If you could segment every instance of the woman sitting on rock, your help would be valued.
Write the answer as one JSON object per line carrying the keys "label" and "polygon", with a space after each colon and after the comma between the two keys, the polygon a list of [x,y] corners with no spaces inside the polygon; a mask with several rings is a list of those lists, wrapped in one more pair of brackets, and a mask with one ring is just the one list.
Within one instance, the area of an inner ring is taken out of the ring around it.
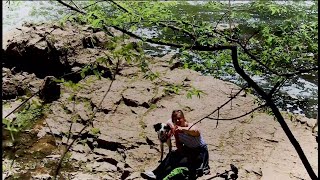
{"label": "woman sitting on rock", "polygon": [[180,110],[174,110],[172,113],[173,131],[175,138],[177,150],[171,152],[167,156],[156,169],[152,171],[148,171],[141,173],[141,177],[149,179],[162,179],[167,175],[174,169],[178,167],[187,167],[189,171],[191,176],[195,177],[198,176],[202,176],[202,174],[207,174],[210,172],[208,162],[209,156],[207,146],[198,128],[187,122],[182,111]]}

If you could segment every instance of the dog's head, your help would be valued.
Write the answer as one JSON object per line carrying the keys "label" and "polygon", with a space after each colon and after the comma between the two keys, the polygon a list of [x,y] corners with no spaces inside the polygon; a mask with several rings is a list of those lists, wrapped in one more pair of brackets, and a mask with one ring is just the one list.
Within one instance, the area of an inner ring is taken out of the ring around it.
{"label": "dog's head", "polygon": [[225,179],[232,180],[237,180],[238,178],[238,169],[235,165],[231,164],[230,163],[231,171],[230,169],[226,175]]}
{"label": "dog's head", "polygon": [[169,137],[170,139],[170,134],[171,128],[168,124],[164,123],[158,123],[154,125],[154,128],[157,133],[158,133],[158,137],[161,142],[166,142]]}

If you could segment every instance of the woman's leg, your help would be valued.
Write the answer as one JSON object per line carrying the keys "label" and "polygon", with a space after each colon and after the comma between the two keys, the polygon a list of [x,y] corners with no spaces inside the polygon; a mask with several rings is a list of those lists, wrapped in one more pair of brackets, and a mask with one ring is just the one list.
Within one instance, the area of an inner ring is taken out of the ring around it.
{"label": "woman's leg", "polygon": [[159,165],[154,171],[153,169],[153,173],[156,175],[160,174],[170,169],[172,169],[173,165],[174,167],[177,161],[180,161],[181,158],[178,152],[174,151],[170,151],[172,152],[168,153],[166,157]]}
{"label": "woman's leg", "polygon": [[[203,146],[203,147],[196,149],[192,149],[187,152],[189,152],[188,157],[188,166],[187,166],[190,172],[190,175],[198,176],[202,176],[203,174],[207,174],[211,171],[208,170],[210,169],[208,161],[209,161],[209,155],[208,151],[207,146]],[[190,153],[191,152],[193,153]]]}
{"label": "woman's leg", "polygon": [[210,173],[209,159],[209,155],[208,150],[206,145],[205,148],[203,152],[203,156],[202,154],[203,158],[202,167],[204,171],[204,174],[206,174]]}
{"label": "woman's leg", "polygon": [[166,157],[154,171],[153,169],[153,173],[157,176],[157,179],[162,179],[167,175],[174,169],[178,167],[187,167],[187,159],[180,153],[182,152],[172,151],[166,156]]}

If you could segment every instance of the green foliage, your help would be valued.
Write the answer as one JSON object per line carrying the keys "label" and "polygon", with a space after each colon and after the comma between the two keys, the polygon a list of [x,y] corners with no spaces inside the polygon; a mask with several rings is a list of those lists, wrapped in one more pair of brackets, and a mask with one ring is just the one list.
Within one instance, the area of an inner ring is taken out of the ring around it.
{"label": "green foliage", "polygon": [[[77,15],[67,19],[75,21],[81,24],[89,24],[93,27],[102,28],[105,26],[116,26],[128,30],[132,32],[139,28],[154,28],[163,33],[157,38],[166,42],[173,42],[179,44],[195,44],[183,31],[193,33],[196,38],[196,43],[203,46],[224,45],[228,45],[232,43],[226,38],[232,37],[247,45],[253,55],[257,56],[259,60],[270,68],[280,73],[287,73],[292,72],[296,69],[312,67],[316,65],[318,42],[317,32],[318,26],[318,13],[317,0],[310,6],[304,5],[304,1],[298,1],[283,3],[278,3],[274,1],[267,1],[257,0],[246,3],[233,4],[230,8],[227,3],[210,1],[203,4],[191,5],[187,2],[181,1],[170,1],[166,2],[156,1],[136,2],[116,1],[117,5],[111,2],[105,1],[94,4],[87,8],[86,7],[87,15]],[[217,53],[207,52],[191,52],[183,49],[180,53],[184,62],[184,67],[188,68],[218,77],[225,76],[226,74],[234,76],[235,73],[231,65],[230,52],[221,52]],[[137,60],[142,57],[134,57],[133,49],[133,45],[130,43],[116,50],[118,40],[107,44],[108,48],[115,50],[113,59],[122,57],[129,63],[134,62],[133,57]],[[252,74],[263,75],[264,69],[256,62],[249,57],[241,50],[238,56],[241,61],[246,63],[242,66]],[[216,22],[228,23],[231,22],[240,24],[234,31],[224,31],[219,35],[215,32]],[[183,30],[178,31],[172,29],[167,25],[171,25]],[[255,32],[259,32],[256,35],[252,36]],[[143,62],[141,67],[144,67]]]}
{"label": "green foliage", "polygon": [[11,120],[4,118],[3,117],[2,122],[5,126],[5,129],[9,131],[10,133],[10,134],[12,141],[15,141],[14,134],[15,133],[19,131],[18,128],[14,127],[14,126]]}
{"label": "green foliage", "polygon": [[144,78],[147,79],[151,80],[152,81],[160,77],[160,74],[157,72],[154,73],[150,71],[146,72],[145,73]]}
{"label": "green foliage", "polygon": [[263,112],[268,114],[269,115],[273,115],[273,114],[272,110],[268,107],[264,107],[263,110]]}
{"label": "green foliage", "polygon": [[48,108],[48,105],[44,106],[37,101],[33,100],[30,105],[26,107],[17,114],[15,120],[12,120],[4,118],[3,117],[2,122],[5,126],[5,129],[9,131],[12,139],[13,141],[15,140],[14,135],[19,132],[28,128],[31,128],[32,124],[38,119],[42,117]]}
{"label": "green foliage", "polygon": [[100,129],[98,128],[91,128],[90,131],[93,135],[98,135],[100,133]]}
{"label": "green foliage", "polygon": [[149,108],[151,110],[158,108],[157,107],[157,105],[155,104],[151,104]]}
{"label": "green foliage", "polygon": [[[87,74],[91,74],[92,73],[100,80],[102,76],[102,75],[104,72],[104,70],[99,71],[98,68],[98,67],[97,63],[94,63],[87,65],[82,68],[80,74],[82,78],[86,77]],[[69,82],[67,83],[70,83],[71,88],[75,89],[75,90],[81,85],[77,84],[73,84]],[[103,57],[97,59],[97,62],[101,62],[101,59],[103,59]]]}
{"label": "green foliage", "polygon": [[179,93],[182,88],[182,86],[180,85],[171,84],[167,84],[164,89],[163,92],[164,90],[165,94],[179,94]]}
{"label": "green foliage", "polygon": [[194,95],[198,97],[199,98],[202,96],[200,95],[205,93],[201,90],[197,89],[193,87],[192,88],[192,89],[187,91],[187,98],[189,99],[193,98],[191,97],[194,96]]}
{"label": "green foliage", "polygon": [[[79,83],[74,83],[73,81],[69,80],[67,81],[63,78],[59,79],[55,79],[54,81],[60,83],[62,83],[65,87],[69,88],[74,91],[77,91],[81,89],[82,87],[83,89],[83,85]],[[74,97],[69,97],[72,98]]]}

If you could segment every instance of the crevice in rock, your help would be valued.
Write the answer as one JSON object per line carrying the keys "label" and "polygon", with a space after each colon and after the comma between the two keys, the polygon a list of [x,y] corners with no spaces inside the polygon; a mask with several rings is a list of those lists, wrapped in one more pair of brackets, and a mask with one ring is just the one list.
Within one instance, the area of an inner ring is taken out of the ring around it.
{"label": "crevice in rock", "polygon": [[138,101],[132,100],[133,99],[128,99],[123,96],[122,95],[122,99],[125,104],[126,105],[132,107],[138,107],[139,106]]}
{"label": "crevice in rock", "polygon": [[153,98],[151,99],[150,104],[155,104],[160,101],[164,96],[165,98],[165,95],[161,95],[163,96]]}
{"label": "crevice in rock", "polygon": [[140,105],[143,107],[144,107],[148,109],[150,106],[150,104],[146,102],[144,102],[144,103]]}
{"label": "crevice in rock", "polygon": [[[139,148],[139,146],[134,145],[130,145],[132,146],[126,148],[126,150],[131,150],[132,149]],[[135,143],[139,145],[145,144],[147,143],[137,143],[139,142]]]}
{"label": "crevice in rock", "polygon": [[25,94],[26,92],[22,86],[18,82],[14,81],[4,81],[2,84],[2,99],[5,100],[13,99],[17,97],[17,96],[21,96]]}
{"label": "crevice in rock", "polygon": [[122,95],[122,99],[126,106],[132,107],[136,107],[141,106],[147,108],[151,107],[150,106],[150,104],[146,102],[144,102],[141,104],[139,104],[139,102],[135,100],[126,98],[123,96]]}
{"label": "crevice in rock", "polygon": [[118,161],[112,158],[108,158],[105,157],[97,159],[97,162],[107,162],[115,166],[117,166],[118,162]]}
{"label": "crevice in rock", "polygon": [[124,146],[120,143],[117,142],[107,141],[100,139],[95,140],[97,141],[98,145],[98,146],[96,147],[101,148],[113,151],[117,151],[117,149],[125,149],[125,146]]}
{"label": "crevice in rock", "polygon": [[170,68],[171,71],[178,68],[183,66],[183,64],[179,61],[178,61],[174,63],[173,64]]}
{"label": "crevice in rock", "polygon": [[124,170],[121,176],[121,180],[123,180],[127,178],[131,173],[130,171],[126,170]]}

